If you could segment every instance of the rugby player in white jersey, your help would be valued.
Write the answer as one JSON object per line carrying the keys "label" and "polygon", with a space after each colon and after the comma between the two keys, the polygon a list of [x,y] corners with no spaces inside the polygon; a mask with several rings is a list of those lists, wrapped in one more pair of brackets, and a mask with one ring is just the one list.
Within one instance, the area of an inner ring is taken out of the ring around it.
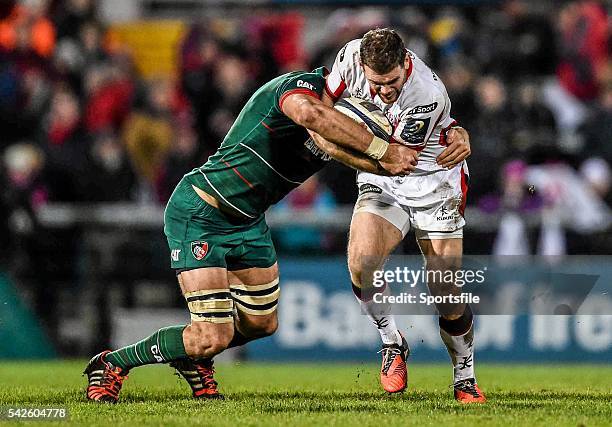
{"label": "rugby player in white jersey", "polygon": [[[389,392],[403,391],[407,385],[406,359],[409,353],[408,344],[399,331],[388,308],[372,302],[372,294],[381,290],[372,288],[373,271],[383,268],[385,260],[406,235],[410,227],[414,228],[418,244],[425,258],[427,270],[445,271],[460,268],[468,174],[464,159],[470,154],[469,135],[450,117],[451,103],[444,85],[438,76],[412,52],[407,49],[397,33],[389,29],[376,29],[368,32],[362,38],[349,42],[339,52],[327,81],[326,92],[333,103],[344,97],[357,97],[371,101],[381,108],[393,126],[393,139],[414,149],[418,154],[418,163],[415,171],[404,177],[387,177],[365,172],[358,173],[357,181],[359,192],[351,224],[348,252],[348,261],[354,292],[363,309],[377,326],[383,342],[381,380],[384,389]],[[463,304],[458,306],[438,306],[441,337],[448,350],[454,369],[454,396],[460,402],[485,402],[485,397],[476,384],[474,372],[473,317],[469,305]],[[456,292],[451,285],[429,281],[430,292],[441,295]]]}

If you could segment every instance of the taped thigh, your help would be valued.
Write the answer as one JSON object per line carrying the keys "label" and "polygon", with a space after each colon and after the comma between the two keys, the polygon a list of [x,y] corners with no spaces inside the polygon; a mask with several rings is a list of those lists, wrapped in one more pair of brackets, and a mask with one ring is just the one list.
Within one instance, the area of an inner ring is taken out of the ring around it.
{"label": "taped thigh", "polygon": [[196,322],[225,323],[233,323],[234,320],[233,315],[234,303],[231,294],[228,289],[210,289],[184,293],[191,316],[191,321]]}
{"label": "taped thigh", "polygon": [[279,282],[279,277],[268,283],[260,285],[250,285],[238,284],[230,285],[230,291],[235,304],[236,310],[251,315],[267,315],[272,313],[276,310],[280,293]]}

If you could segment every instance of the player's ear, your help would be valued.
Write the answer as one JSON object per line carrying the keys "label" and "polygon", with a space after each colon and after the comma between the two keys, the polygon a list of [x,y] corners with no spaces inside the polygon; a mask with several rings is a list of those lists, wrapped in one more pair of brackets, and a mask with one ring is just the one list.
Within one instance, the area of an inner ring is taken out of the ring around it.
{"label": "player's ear", "polygon": [[410,62],[411,60],[408,54],[405,55],[404,65],[404,69],[408,70],[410,67]]}

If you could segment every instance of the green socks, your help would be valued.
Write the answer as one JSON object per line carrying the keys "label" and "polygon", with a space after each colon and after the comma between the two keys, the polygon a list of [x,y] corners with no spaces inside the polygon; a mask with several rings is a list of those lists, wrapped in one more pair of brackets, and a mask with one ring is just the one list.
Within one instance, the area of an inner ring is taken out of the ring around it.
{"label": "green socks", "polygon": [[121,348],[106,355],[105,360],[125,371],[135,367],[149,364],[162,363],[167,363],[174,360],[188,357],[184,347],[182,334],[186,325],[173,326],[160,329],[149,337],[129,346]]}

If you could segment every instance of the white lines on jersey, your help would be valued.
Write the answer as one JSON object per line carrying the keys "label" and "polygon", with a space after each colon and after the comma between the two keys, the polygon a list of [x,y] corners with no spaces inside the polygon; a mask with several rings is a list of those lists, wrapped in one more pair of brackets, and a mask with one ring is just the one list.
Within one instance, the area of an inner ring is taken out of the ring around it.
{"label": "white lines on jersey", "polygon": [[260,155],[254,150],[250,147],[242,143],[238,143],[249,150],[253,153],[259,158],[271,169],[282,178],[288,182],[299,185],[299,184],[303,184],[302,183],[301,181],[294,181],[287,178],[280,173],[272,166]]}
{"label": "white lines on jersey", "polygon": [[241,210],[233,204],[226,199],[213,185],[201,169],[198,168],[198,169],[212,189],[222,198],[225,203],[233,208],[245,216],[249,218],[256,218],[255,216],[249,215]]}

